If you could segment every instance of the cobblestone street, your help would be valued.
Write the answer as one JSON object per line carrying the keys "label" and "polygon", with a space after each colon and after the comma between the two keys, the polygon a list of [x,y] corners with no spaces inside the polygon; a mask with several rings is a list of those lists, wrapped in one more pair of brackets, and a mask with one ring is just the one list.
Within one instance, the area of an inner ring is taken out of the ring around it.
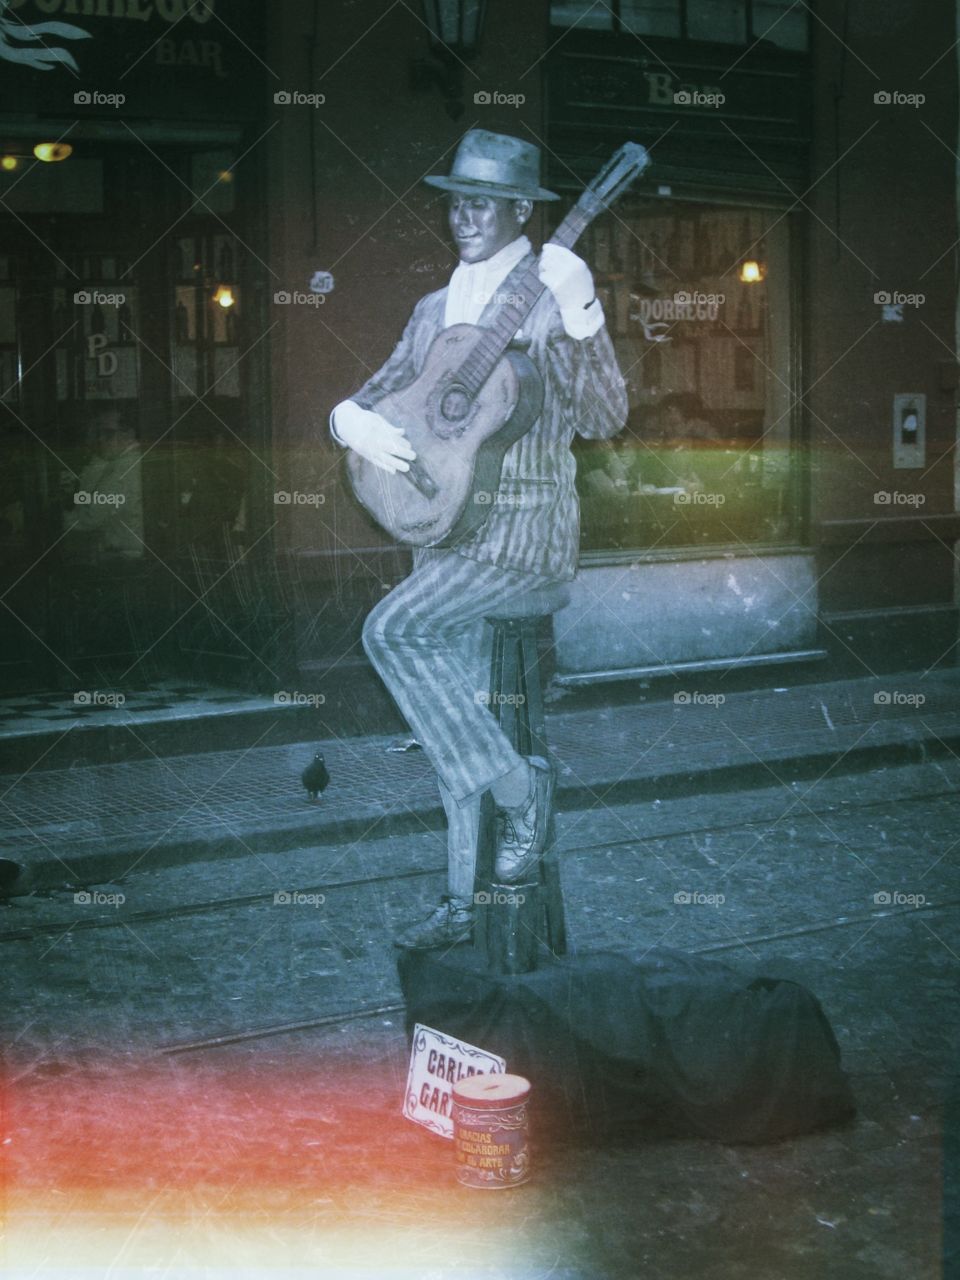
{"label": "cobblestone street", "polygon": [[[487,1201],[455,1186],[450,1146],[399,1117],[408,1054],[390,933],[442,889],[443,848],[438,833],[265,853],[129,874],[116,883],[86,886],[87,902],[62,889],[14,899],[0,920],[14,992],[7,1011],[13,1062],[9,1276],[32,1276],[177,1276],[566,1277],[702,1276],[714,1280],[898,1280],[939,1276],[942,1104],[957,1054],[960,883],[955,868],[960,764],[954,761],[749,791],[562,813],[558,833],[572,941],[578,950],[667,948],[712,954],[745,970],[802,981],[820,999],[838,1037],[860,1110],[848,1126],[762,1147],[731,1147],[693,1140],[561,1142],[538,1160],[531,1184],[499,1199],[493,1219]],[[296,889],[303,901],[275,902]]]}

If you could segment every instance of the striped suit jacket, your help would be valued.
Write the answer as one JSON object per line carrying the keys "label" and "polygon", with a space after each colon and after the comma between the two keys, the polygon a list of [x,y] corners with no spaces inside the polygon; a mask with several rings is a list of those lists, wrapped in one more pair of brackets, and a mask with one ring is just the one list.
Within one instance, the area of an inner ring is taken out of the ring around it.
{"label": "striped suit jacket", "polygon": [[[576,464],[570,448],[575,433],[588,438],[610,438],[625,425],[628,407],[625,387],[607,329],[578,342],[566,334],[556,302],[546,289],[532,310],[518,337],[530,343],[527,353],[544,378],[544,408],[535,425],[505,453],[499,490],[500,500],[491,504],[490,515],[477,533],[455,547],[460,555],[502,567],[568,581],[575,576],[579,552],[579,505],[575,487]],[[386,395],[407,386],[420,372],[431,344],[443,328],[447,288],[421,298],[391,356],[351,399],[370,410]],[[494,306],[492,301],[480,320],[481,325]],[[534,256],[528,255],[522,265],[531,265]]]}

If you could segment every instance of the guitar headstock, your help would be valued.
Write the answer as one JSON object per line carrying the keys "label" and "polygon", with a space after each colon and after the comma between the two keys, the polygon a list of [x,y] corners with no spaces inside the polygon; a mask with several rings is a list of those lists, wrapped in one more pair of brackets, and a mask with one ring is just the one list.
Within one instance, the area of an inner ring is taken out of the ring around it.
{"label": "guitar headstock", "polygon": [[650,157],[646,148],[637,143],[630,142],[622,145],[596,176],[583,193],[577,203],[578,208],[592,218],[614,203],[620,196],[650,164]]}

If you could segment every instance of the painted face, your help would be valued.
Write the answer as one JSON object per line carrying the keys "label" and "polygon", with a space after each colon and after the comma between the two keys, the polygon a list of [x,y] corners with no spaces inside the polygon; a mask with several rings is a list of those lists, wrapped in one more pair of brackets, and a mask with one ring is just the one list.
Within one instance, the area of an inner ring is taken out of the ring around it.
{"label": "painted face", "polygon": [[454,192],[449,199],[449,223],[461,262],[476,263],[492,257],[520,235],[530,209],[529,201],[478,195],[470,195]]}

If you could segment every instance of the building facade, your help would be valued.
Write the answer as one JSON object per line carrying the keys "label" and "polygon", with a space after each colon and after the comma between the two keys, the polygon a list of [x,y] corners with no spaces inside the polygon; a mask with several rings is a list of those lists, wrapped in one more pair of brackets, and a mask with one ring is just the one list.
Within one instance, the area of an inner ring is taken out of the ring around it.
{"label": "building facade", "polygon": [[[956,264],[956,85],[954,5],[903,5],[859,16],[838,0],[816,6],[695,0],[593,6],[576,0],[518,7],[490,0],[477,56],[449,73],[431,63],[424,25],[401,6],[373,25],[361,6],[343,6],[327,32],[320,80],[327,96],[314,133],[320,214],[302,195],[283,199],[281,216],[294,280],[322,266],[337,278],[321,314],[289,316],[298,329],[285,343],[288,440],[328,488],[321,527],[304,510],[292,526],[289,546],[315,622],[336,589],[356,625],[370,601],[405,572],[407,561],[352,504],[325,438],[325,414],[387,356],[416,298],[444,282],[455,261],[444,236],[443,203],[417,179],[446,165],[458,136],[471,125],[518,133],[543,146],[547,183],[566,197],[537,229],[545,237],[603,162],[626,139],[645,143],[654,163],[633,192],[591,226],[581,245],[594,271],[630,390],[630,424],[615,445],[578,445],[582,522],[582,569],[573,600],[555,628],[558,677],[571,683],[700,667],[811,661],[854,673],[951,657],[956,636]],[[303,131],[291,123],[280,180],[305,173]],[[315,257],[292,250],[309,241],[311,218],[320,218]]]}
{"label": "building facade", "polygon": [[267,629],[250,622],[251,575],[268,580],[267,557],[254,569],[259,540],[273,519],[260,472],[271,442],[267,352],[260,350],[267,274],[262,170],[266,162],[255,146],[266,125],[262,6],[254,3],[82,3],[78,0],[12,0],[5,15],[0,82],[0,187],[2,332],[0,346],[4,464],[0,520],[6,614],[0,649],[4,687],[75,690],[96,681],[129,688],[162,674],[201,668],[215,654],[228,675],[256,663],[251,651],[267,649]]}
{"label": "building facade", "polygon": [[[352,499],[326,418],[388,355],[418,297],[444,283],[454,265],[442,196],[419,179],[446,169],[463,130],[478,126],[531,138],[543,147],[546,183],[564,198],[537,211],[531,235],[544,239],[620,143],[643,142],[653,162],[636,187],[582,237],[630,392],[630,422],[617,442],[577,444],[583,566],[570,606],[555,620],[556,677],[571,684],[704,668],[808,662],[853,673],[952,659],[956,637],[956,9],[943,1],[862,11],[836,0],[809,7],[782,0],[493,1],[461,0],[462,16],[482,19],[477,49],[447,52],[429,37],[430,5],[192,3],[188,0],[14,0],[9,11],[20,22],[66,21],[89,33],[68,43],[79,72],[11,63],[0,111],[5,153],[24,163],[0,175],[5,244],[0,280],[7,479],[3,513],[11,623],[3,654],[7,683],[64,680],[63,655],[76,655],[179,672],[214,664],[220,678],[270,690],[289,680],[336,687],[368,670],[358,640],[365,612],[408,571],[410,554],[383,535]],[[62,164],[33,163],[33,142],[65,140],[75,149]],[[124,502],[75,502],[100,476]],[[104,521],[125,507],[131,532]]]}

